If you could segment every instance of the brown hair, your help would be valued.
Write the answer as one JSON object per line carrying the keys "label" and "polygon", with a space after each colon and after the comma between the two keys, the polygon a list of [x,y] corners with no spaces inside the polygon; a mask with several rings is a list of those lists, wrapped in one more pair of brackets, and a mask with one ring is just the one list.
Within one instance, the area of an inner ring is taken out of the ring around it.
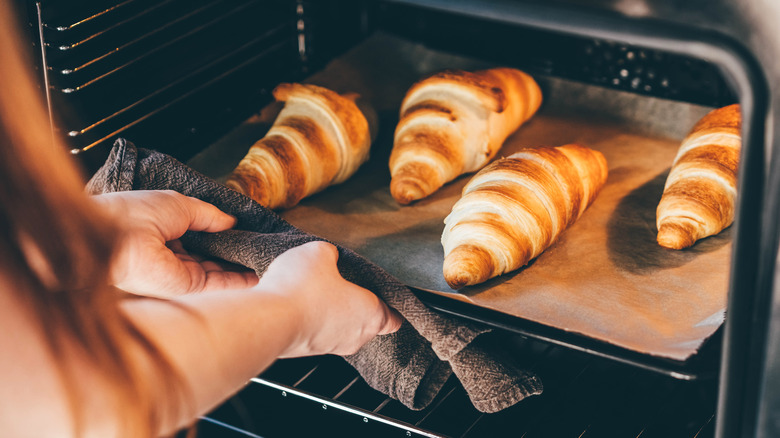
{"label": "brown hair", "polygon": [[[16,22],[0,24],[0,85],[0,138],[0,275],[12,283],[12,290],[1,292],[18,294],[37,316],[70,398],[77,433],[83,429],[85,412],[79,408],[80,394],[69,368],[73,362],[64,356],[65,341],[80,348],[115,390],[115,406],[121,410],[122,432],[128,436],[152,436],[159,431],[164,413],[154,402],[153,385],[141,370],[142,365],[131,357],[131,349],[145,351],[158,372],[159,382],[170,384],[174,390],[183,388],[181,380],[167,361],[119,309],[120,293],[109,286],[109,265],[116,248],[120,230],[90,202],[83,190],[84,177],[63,144],[52,138],[47,113],[30,68],[30,61],[24,52]],[[0,1],[0,16],[10,22],[15,16],[9,1]]]}

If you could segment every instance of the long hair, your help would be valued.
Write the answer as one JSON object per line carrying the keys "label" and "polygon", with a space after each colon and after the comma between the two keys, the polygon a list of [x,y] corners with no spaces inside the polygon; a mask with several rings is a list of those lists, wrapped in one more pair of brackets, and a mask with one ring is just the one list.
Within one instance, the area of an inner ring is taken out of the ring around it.
{"label": "long hair", "polygon": [[72,376],[71,362],[65,357],[63,339],[76,344],[115,390],[113,400],[123,422],[120,429],[128,436],[152,436],[158,432],[165,412],[155,405],[153,391],[159,391],[142,372],[138,359],[131,351],[145,351],[158,373],[155,383],[169,383],[175,391],[182,381],[169,363],[119,309],[120,293],[109,286],[109,269],[121,231],[88,198],[84,191],[84,175],[64,145],[52,138],[47,112],[32,72],[30,60],[24,51],[18,28],[11,18],[16,16],[9,1],[0,0],[0,16],[7,19],[0,26],[0,107],[0,275],[11,283],[13,289],[0,292],[17,294],[34,312],[45,334],[50,352],[68,392],[77,434],[83,428],[86,413],[79,409],[80,390]]}

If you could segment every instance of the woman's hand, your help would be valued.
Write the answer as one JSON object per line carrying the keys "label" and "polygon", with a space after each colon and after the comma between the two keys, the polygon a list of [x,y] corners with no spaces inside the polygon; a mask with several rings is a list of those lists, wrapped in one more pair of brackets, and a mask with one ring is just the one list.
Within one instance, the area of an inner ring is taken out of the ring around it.
{"label": "woman's hand", "polygon": [[130,191],[98,195],[93,197],[98,202],[112,215],[123,224],[126,232],[111,271],[114,286],[129,292],[144,295],[166,297],[209,290],[247,288],[257,283],[258,277],[254,272],[228,267],[227,263],[202,259],[185,251],[178,239],[188,230],[212,232],[224,231],[235,225],[236,219],[210,204],[172,191]]}
{"label": "woman's hand", "polygon": [[394,332],[401,326],[401,317],[371,292],[344,279],[337,270],[338,251],[334,245],[324,242],[311,242],[287,251],[273,261],[259,283],[255,273],[247,271],[238,272],[227,269],[217,262],[202,260],[185,252],[178,239],[187,230],[213,232],[227,230],[235,224],[235,219],[208,203],[170,191],[129,191],[94,196],[115,217],[125,225],[126,233],[112,269],[112,277],[116,286],[129,292],[145,295],[167,297],[208,290],[245,289],[257,284],[253,293],[275,295],[283,300],[285,316],[279,315],[280,321],[291,317],[294,326],[292,338],[282,353],[282,358],[319,354],[352,354],[376,335]]}
{"label": "woman's hand", "polygon": [[292,301],[291,310],[299,313],[297,337],[280,357],[294,357],[321,354],[353,354],[364,344],[377,335],[392,333],[399,329],[402,321],[398,313],[390,308],[373,293],[344,279],[337,269],[338,250],[331,244],[324,242],[310,242],[285,252],[274,260],[262,277],[257,287],[261,293],[285,295]]}

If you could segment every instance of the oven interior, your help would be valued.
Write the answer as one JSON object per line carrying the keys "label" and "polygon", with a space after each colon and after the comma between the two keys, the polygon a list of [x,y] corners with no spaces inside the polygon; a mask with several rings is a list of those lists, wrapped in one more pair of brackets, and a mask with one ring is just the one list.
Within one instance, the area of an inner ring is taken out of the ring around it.
{"label": "oven interior", "polygon": [[31,40],[45,47],[40,71],[47,83],[57,131],[75,151],[93,151],[82,155],[85,163],[99,165],[113,139],[120,135],[186,160],[270,102],[270,92],[278,82],[301,80],[379,29],[437,48],[522,69],[534,75],[565,78],[588,84],[715,107],[732,103],[737,99],[714,65],[659,50],[645,50],[620,43],[498,23],[389,2],[363,2],[359,0],[314,2],[281,0],[220,2],[208,0],[155,2],[146,0],[114,2],[28,2],[28,16],[42,24],[30,21]]}
{"label": "oven interior", "polygon": [[[319,1],[132,0],[109,2],[83,1],[26,2],[31,38],[39,52],[39,72],[51,110],[55,134],[64,140],[89,173],[102,164],[115,137],[124,137],[143,147],[156,149],[220,175],[220,170],[206,167],[216,148],[271,102],[271,91],[277,83],[308,80],[378,37],[408,42],[435,53],[485,64],[522,68],[550,89],[572,83],[575,90],[597,90],[597,94],[652,100],[695,108],[713,108],[737,102],[737,93],[714,64],[676,53],[602,38],[576,35],[553,29],[505,23],[411,5],[407,2]],[[681,362],[640,354],[550,327],[460,305],[419,290],[421,299],[437,309],[486,322],[500,328],[489,335],[519,364],[540,374],[546,391],[496,415],[476,412],[454,378],[426,410],[412,411],[372,389],[341,358],[331,356],[280,360],[198,424],[199,436],[311,436],[316,433],[350,436],[541,437],[714,437],[722,332],[713,334],[692,358]],[[398,57],[398,63],[409,63],[410,71],[436,67],[397,53],[374,53],[378,57]],[[384,136],[392,136],[393,105],[384,106]],[[688,126],[676,126],[672,136],[682,138]],[[614,113],[612,122],[629,123],[622,115]],[[390,103],[403,97],[394,95],[384,101]]]}

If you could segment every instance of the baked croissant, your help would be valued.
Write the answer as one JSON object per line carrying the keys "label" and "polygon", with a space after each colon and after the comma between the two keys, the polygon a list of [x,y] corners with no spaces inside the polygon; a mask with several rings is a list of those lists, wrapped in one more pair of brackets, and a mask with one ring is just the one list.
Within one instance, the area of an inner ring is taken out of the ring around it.
{"label": "baked croissant", "polygon": [[737,172],[741,147],[741,120],[739,104],[735,104],[711,111],[697,123],[682,143],[667,178],[662,197],[656,211],[658,232],[657,241],[661,246],[672,249],[681,249],[691,246],[698,240],[718,233],[732,224],[734,220]]}
{"label": "baked croissant", "polygon": [[303,198],[346,180],[368,159],[370,146],[375,132],[376,116],[371,108],[365,105],[358,107],[356,94],[342,95],[322,87],[306,84],[282,83],[272,92],[276,100],[286,103],[266,135],[254,144],[228,178],[226,185],[250,197],[262,205],[272,209],[293,207]]}
{"label": "baked croissant", "polygon": [[408,91],[402,103],[399,122],[395,131],[394,142],[389,161],[391,175],[390,192],[396,201],[405,204],[424,198],[463,173],[475,172],[485,166],[501,147],[505,139],[536,112],[542,101],[541,90],[533,78],[518,69],[497,68],[475,72],[454,70],[438,73],[415,84]]}
{"label": "baked croissant", "polygon": [[593,201],[607,179],[608,170],[606,160],[600,152],[575,144],[563,146],[523,150],[508,157],[493,162],[476,174],[464,187],[462,195],[446,218],[442,239],[444,254],[443,274],[446,281],[454,289],[476,284],[522,267],[549,247],[567,227],[576,221]]}

